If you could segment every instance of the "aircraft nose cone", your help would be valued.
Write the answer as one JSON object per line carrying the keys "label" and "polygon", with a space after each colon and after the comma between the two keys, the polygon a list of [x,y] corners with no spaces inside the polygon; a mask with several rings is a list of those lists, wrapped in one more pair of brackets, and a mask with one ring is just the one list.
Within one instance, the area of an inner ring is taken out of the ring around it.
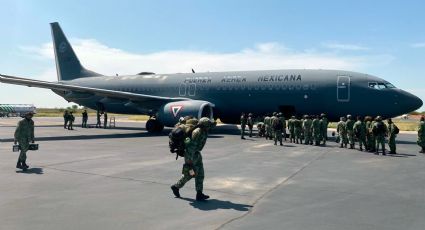
{"label": "aircraft nose cone", "polygon": [[406,92],[404,92],[403,102],[402,103],[406,105],[406,106],[409,111],[410,112],[414,111],[422,107],[423,103],[423,102],[421,99],[414,95]]}

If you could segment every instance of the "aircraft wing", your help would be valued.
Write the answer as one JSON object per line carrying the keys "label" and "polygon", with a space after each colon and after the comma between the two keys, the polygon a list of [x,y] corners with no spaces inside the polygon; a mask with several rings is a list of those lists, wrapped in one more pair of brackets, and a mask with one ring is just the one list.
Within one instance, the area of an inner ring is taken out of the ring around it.
{"label": "aircraft wing", "polygon": [[169,102],[191,100],[187,98],[181,98],[165,97],[127,92],[104,89],[81,86],[74,85],[57,82],[52,82],[36,80],[5,75],[0,74],[0,82],[10,84],[21,85],[31,87],[44,88],[53,90],[66,91],[70,93],[80,93],[87,94],[92,96],[96,96],[103,97],[109,99],[122,101],[124,103],[133,103],[152,108],[162,105]]}

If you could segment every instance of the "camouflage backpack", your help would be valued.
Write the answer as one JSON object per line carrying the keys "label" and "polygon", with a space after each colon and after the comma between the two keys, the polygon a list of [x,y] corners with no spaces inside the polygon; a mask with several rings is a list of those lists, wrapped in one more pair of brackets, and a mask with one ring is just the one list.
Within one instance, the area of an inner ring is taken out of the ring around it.
{"label": "camouflage backpack", "polygon": [[172,153],[176,153],[176,160],[177,160],[179,156],[184,158],[185,146],[185,139],[189,137],[190,138],[192,134],[193,130],[195,130],[198,126],[198,120],[196,119],[192,119],[188,121],[187,120],[186,124],[181,124],[176,127],[170,132],[169,137],[169,144],[170,152]]}

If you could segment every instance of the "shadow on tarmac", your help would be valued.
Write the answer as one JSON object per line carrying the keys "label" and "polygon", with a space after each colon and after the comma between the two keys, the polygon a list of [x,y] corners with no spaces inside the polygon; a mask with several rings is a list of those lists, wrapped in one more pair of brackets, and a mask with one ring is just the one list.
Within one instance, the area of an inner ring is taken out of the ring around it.
{"label": "shadow on tarmac", "polygon": [[196,201],[195,199],[189,198],[180,198],[183,200],[190,202],[190,205],[195,208],[204,211],[208,211],[220,209],[232,209],[238,211],[247,211],[252,207],[254,207],[251,205],[234,203],[230,201],[225,201],[214,199],[210,199],[206,201],[202,202]]}
{"label": "shadow on tarmac", "polygon": [[20,171],[16,171],[16,173],[29,174],[35,174],[40,175],[44,174],[43,170],[44,169],[40,168],[34,167],[36,168],[30,168],[25,171],[21,170]]}

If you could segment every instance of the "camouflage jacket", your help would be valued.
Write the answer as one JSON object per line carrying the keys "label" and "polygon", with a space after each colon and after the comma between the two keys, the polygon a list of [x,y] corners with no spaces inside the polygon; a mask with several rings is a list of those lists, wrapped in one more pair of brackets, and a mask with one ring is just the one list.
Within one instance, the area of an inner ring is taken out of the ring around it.
{"label": "camouflage jacket", "polygon": [[346,130],[349,131],[353,131],[354,124],[355,122],[353,120],[349,119],[346,121]]}
{"label": "camouflage jacket", "polygon": [[341,135],[345,135],[347,133],[346,122],[342,121],[340,121],[337,125],[337,132]]}
{"label": "camouflage jacket", "polygon": [[14,138],[17,140],[31,141],[34,140],[34,124],[33,120],[24,119],[20,121],[19,122],[14,134]]}
{"label": "camouflage jacket", "polygon": [[423,143],[425,144],[425,122],[423,121],[422,120],[419,124],[418,129],[418,142]]}
{"label": "camouflage jacket", "polygon": [[311,132],[312,130],[312,120],[310,119],[305,119],[303,122],[303,128],[305,132]]}
{"label": "camouflage jacket", "polygon": [[359,137],[365,137],[366,135],[367,130],[366,128],[366,124],[364,122],[360,121],[356,121],[353,126],[353,130],[355,134]]}
{"label": "camouflage jacket", "polygon": [[203,130],[200,128],[195,128],[197,129],[193,130],[191,138],[189,138],[189,137],[185,139],[185,147],[186,149],[185,154],[185,158],[186,162],[191,162],[195,163],[196,158],[195,154],[198,152],[202,151],[206,143],[207,138],[208,136],[207,132]]}

